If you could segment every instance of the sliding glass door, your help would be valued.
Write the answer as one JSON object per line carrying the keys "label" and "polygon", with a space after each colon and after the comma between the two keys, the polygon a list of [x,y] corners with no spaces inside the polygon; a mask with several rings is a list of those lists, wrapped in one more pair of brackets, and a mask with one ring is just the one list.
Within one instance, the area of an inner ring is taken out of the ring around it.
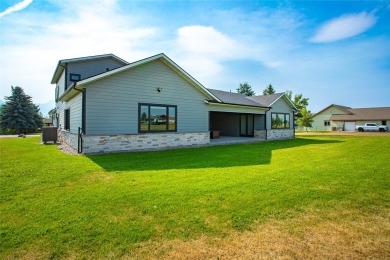
{"label": "sliding glass door", "polygon": [[254,137],[254,115],[252,114],[241,114],[240,117],[240,136]]}

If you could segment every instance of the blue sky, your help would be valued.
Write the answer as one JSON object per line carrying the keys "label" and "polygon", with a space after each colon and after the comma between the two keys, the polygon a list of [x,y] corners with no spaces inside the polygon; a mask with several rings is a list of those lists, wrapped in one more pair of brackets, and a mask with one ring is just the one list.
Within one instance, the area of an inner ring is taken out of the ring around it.
{"label": "blue sky", "polygon": [[171,1],[69,0],[1,0],[0,5],[0,61],[1,99],[10,94],[10,86],[21,86],[32,96],[35,103],[53,102],[55,85],[49,84],[58,60],[93,55],[112,53],[130,62],[163,52],[206,87],[235,92],[239,83],[248,82],[258,95],[271,83],[278,93],[290,90],[309,98],[309,110],[316,112],[333,103],[353,107],[371,107],[390,106],[390,1],[214,1]]}

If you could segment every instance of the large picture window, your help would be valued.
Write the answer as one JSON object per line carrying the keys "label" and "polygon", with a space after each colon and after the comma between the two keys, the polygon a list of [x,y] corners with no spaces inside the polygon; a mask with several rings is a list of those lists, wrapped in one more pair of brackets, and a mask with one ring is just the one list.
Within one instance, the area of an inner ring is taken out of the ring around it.
{"label": "large picture window", "polygon": [[289,129],[290,127],[290,114],[284,113],[271,113],[271,127],[274,129]]}
{"label": "large picture window", "polygon": [[171,105],[144,104],[139,104],[139,132],[158,132],[173,131],[171,132],[177,131],[177,106]]}

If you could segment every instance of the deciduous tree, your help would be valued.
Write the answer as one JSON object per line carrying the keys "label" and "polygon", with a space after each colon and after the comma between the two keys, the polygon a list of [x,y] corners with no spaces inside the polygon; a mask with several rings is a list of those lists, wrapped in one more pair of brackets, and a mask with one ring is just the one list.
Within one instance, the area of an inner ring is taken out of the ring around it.
{"label": "deciduous tree", "polygon": [[312,117],[313,116],[310,110],[307,110],[306,106],[301,109],[301,118],[300,116],[297,120],[298,122],[298,126],[302,127],[306,127],[306,132],[308,127],[312,127],[313,120]]}

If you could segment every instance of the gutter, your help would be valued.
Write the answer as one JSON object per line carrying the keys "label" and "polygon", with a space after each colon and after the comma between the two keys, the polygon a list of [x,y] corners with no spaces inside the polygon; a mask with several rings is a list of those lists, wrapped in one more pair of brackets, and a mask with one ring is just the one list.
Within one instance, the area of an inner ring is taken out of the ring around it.
{"label": "gutter", "polygon": [[242,104],[238,104],[222,102],[221,103],[217,102],[213,102],[205,99],[204,102],[205,104],[214,105],[223,105],[221,106],[225,105],[229,106],[244,107],[248,107],[260,109],[264,109],[268,108],[269,111],[269,107],[259,106],[246,105]]}
{"label": "gutter", "polygon": [[86,90],[85,88],[81,89],[83,90],[76,88],[77,82],[74,82],[72,89],[73,87],[73,89],[82,93],[82,133],[85,134],[86,134]]}

